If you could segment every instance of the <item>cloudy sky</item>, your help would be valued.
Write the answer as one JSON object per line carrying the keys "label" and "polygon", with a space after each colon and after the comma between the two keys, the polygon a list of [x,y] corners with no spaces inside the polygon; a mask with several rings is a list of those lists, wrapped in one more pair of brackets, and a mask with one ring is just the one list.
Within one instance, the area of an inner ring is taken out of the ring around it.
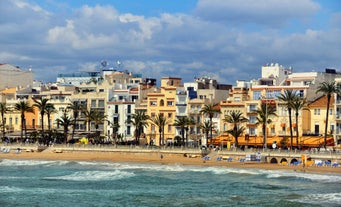
{"label": "cloudy sky", "polygon": [[234,85],[236,80],[248,80],[261,77],[261,65],[274,62],[287,67],[293,67],[295,72],[314,71],[324,71],[325,67],[341,70],[341,1],[337,0],[181,0],[104,0],[100,1],[84,0],[0,0],[0,63],[9,63],[25,69],[32,67],[36,80],[46,81],[56,81],[57,74],[84,71],[100,70],[102,60],[107,61],[108,66],[141,74],[145,77],[159,78],[171,76],[183,78],[183,81],[193,81],[194,77],[207,76],[215,78],[221,83]]}

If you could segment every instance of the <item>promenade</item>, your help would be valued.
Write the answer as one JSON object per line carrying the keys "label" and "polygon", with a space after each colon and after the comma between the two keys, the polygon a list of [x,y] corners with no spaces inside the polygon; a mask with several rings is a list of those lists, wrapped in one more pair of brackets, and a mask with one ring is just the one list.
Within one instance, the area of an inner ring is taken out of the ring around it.
{"label": "promenade", "polygon": [[73,144],[61,144],[48,147],[44,146],[39,146],[35,144],[22,144],[16,143],[6,144],[2,143],[0,145],[2,153],[4,149],[9,149],[9,153],[15,153],[19,148],[21,151],[42,153],[53,152],[57,153],[68,152],[112,152],[135,153],[147,153],[170,154],[178,154],[186,156],[189,155],[200,157],[208,156],[212,159],[216,159],[220,157],[230,158],[236,161],[246,158],[246,161],[256,161],[248,158],[259,157],[257,161],[269,163],[280,163],[284,161],[290,164],[295,161],[299,161],[302,155],[306,155],[309,159],[316,160],[335,162],[341,163],[341,150],[326,150],[322,149],[318,150],[315,149],[302,151],[298,150],[262,149],[252,149],[252,148],[243,150],[237,149],[213,149],[203,150],[202,148],[170,147],[146,146],[124,145],[95,145]]}

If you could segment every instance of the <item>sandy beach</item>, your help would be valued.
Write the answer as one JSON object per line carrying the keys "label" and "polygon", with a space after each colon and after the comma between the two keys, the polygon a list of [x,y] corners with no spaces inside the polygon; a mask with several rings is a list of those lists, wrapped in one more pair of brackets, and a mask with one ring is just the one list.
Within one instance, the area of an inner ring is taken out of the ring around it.
{"label": "sandy beach", "polygon": [[106,152],[98,151],[65,151],[58,153],[52,150],[48,150],[41,152],[32,152],[22,151],[21,153],[17,154],[13,152],[0,154],[0,159],[16,159],[21,160],[25,159],[44,160],[55,160],[78,161],[99,161],[122,162],[149,163],[171,165],[190,165],[206,167],[207,166],[219,166],[231,168],[245,168],[269,170],[285,170],[306,173],[333,174],[341,174],[341,167],[321,166],[322,167],[312,166],[308,166],[304,167],[300,165],[295,166],[254,162],[240,162],[236,160],[228,162],[226,160],[218,161],[214,159],[208,160],[204,160],[199,156],[194,157],[186,156],[183,154],[154,152],[120,152],[110,151]]}

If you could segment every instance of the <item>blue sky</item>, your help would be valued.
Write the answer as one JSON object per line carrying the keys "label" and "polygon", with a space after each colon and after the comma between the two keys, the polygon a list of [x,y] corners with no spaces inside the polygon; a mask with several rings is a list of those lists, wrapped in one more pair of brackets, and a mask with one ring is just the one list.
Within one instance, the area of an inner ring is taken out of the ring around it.
{"label": "blue sky", "polygon": [[121,68],[148,77],[159,78],[170,76],[181,77],[185,81],[193,81],[193,77],[206,76],[215,78],[222,83],[234,85],[236,80],[247,80],[260,78],[261,66],[273,62],[288,67],[293,67],[295,72],[322,71],[326,68],[341,70],[341,1],[337,0],[243,0],[130,0],[74,1],[60,0],[0,0],[0,63],[9,63],[25,69],[32,67],[36,80],[47,81],[55,81],[57,74],[84,71],[99,70],[101,60],[106,60],[110,67],[116,68],[118,59],[122,63]]}

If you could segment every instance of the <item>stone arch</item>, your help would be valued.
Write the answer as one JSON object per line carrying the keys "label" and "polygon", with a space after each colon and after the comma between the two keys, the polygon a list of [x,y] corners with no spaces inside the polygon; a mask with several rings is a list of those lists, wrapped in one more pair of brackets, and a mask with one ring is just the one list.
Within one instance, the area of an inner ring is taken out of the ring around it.
{"label": "stone arch", "polygon": [[290,162],[290,164],[297,163],[298,163],[298,160],[295,158],[293,158]]}
{"label": "stone arch", "polygon": [[280,161],[280,163],[288,162],[286,158],[282,158]]}
{"label": "stone arch", "polygon": [[271,157],[270,163],[278,163],[278,160],[277,159],[273,157],[272,159]]}

